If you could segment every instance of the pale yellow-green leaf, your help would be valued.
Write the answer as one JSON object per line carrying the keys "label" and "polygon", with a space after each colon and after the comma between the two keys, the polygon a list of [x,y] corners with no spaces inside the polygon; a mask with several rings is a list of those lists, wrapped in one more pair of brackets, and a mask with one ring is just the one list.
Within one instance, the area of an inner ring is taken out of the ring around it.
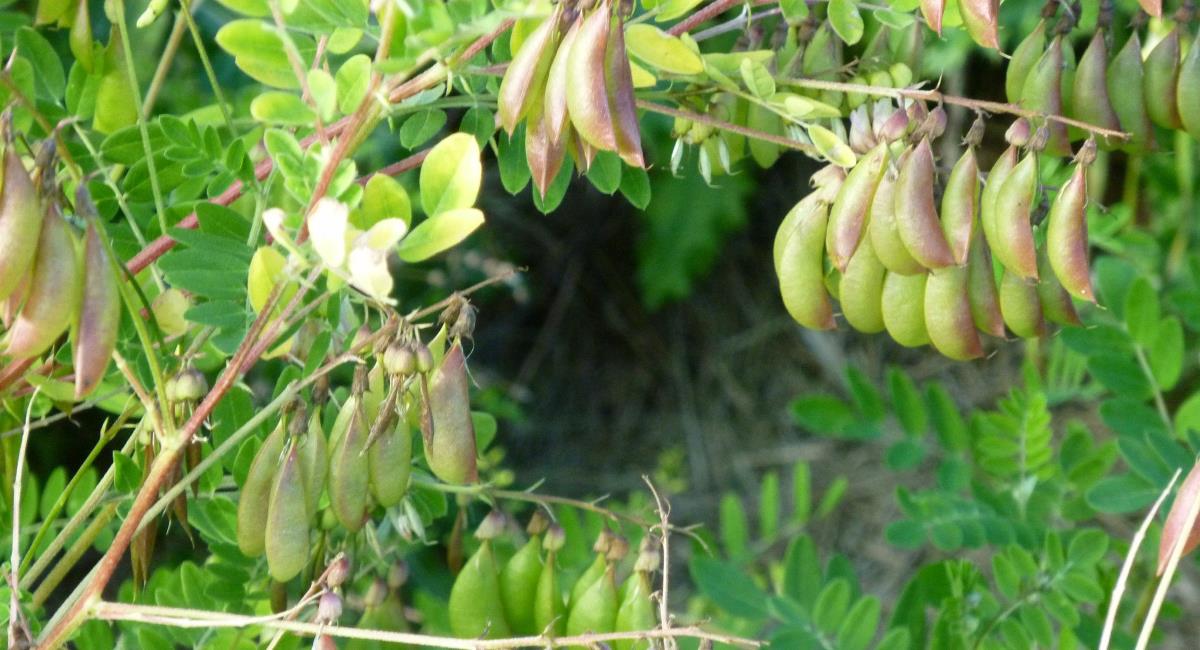
{"label": "pale yellow-green leaf", "polygon": [[402,260],[410,263],[425,260],[458,244],[484,223],[484,215],[480,210],[473,208],[459,208],[441,212],[419,224],[400,242],[398,253]]}
{"label": "pale yellow-green leaf", "polygon": [[323,122],[330,122],[335,116],[337,108],[337,96],[335,79],[326,71],[320,68],[310,69],[307,75],[307,82],[313,102]]}
{"label": "pale yellow-green leaf", "polygon": [[432,149],[422,164],[419,177],[421,203],[426,214],[432,217],[444,212],[472,206],[477,198],[482,178],[482,169],[479,146],[474,136],[466,133],[455,133],[445,138]]}
{"label": "pale yellow-green leaf", "polygon": [[629,61],[632,75],[633,86],[636,88],[645,88],[654,86],[657,82],[654,75],[633,61]]}
{"label": "pale yellow-green leaf", "polygon": [[256,97],[251,103],[250,111],[255,120],[266,123],[290,126],[311,126],[315,121],[316,116],[312,109],[298,96],[291,93],[279,91],[268,91]]}
{"label": "pale yellow-green leaf", "polygon": [[[279,251],[270,246],[261,246],[255,253],[251,260],[248,275],[247,285],[248,295],[251,306],[256,313],[260,312],[265,305],[272,291],[277,283],[285,279],[286,259]],[[278,310],[280,305],[285,304],[290,297],[289,293],[294,294],[296,288],[292,286],[284,290],[284,294],[276,304]]]}
{"label": "pale yellow-green leaf", "polygon": [[382,219],[395,218],[402,220],[405,225],[411,225],[412,211],[410,198],[403,185],[391,177],[384,174],[375,174],[368,181],[365,187],[361,204],[351,215],[350,220],[355,227],[366,230]]}
{"label": "pale yellow-green leaf", "polygon": [[660,10],[656,17],[657,22],[664,22],[676,19],[688,13],[702,2],[702,0],[666,0],[657,4]]}
{"label": "pale yellow-green leaf", "polygon": [[820,154],[832,163],[844,168],[849,168],[853,166],[857,159],[852,149],[834,132],[817,124],[808,124],[807,129],[808,135]]}
{"label": "pale yellow-green leaf", "polygon": [[648,65],[664,72],[682,75],[694,75],[704,73],[704,62],[696,52],[681,40],[651,25],[640,23],[626,27],[626,45],[629,52]]}

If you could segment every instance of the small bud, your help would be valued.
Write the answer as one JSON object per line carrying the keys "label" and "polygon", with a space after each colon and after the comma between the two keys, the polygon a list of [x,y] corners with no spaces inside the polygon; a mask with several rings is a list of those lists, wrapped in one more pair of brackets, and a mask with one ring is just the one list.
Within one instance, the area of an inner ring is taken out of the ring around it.
{"label": "small bud", "polygon": [[167,398],[175,402],[196,402],[203,398],[210,390],[205,376],[197,370],[189,367],[182,370],[168,380],[166,387]]}
{"label": "small bud", "polygon": [[363,598],[364,605],[367,607],[376,607],[383,603],[387,596],[388,590],[387,584],[381,579],[376,578],[371,584]]}
{"label": "small bud", "polygon": [[940,106],[933,109],[926,117],[922,124],[921,131],[931,140],[941,136],[944,132],[948,122],[948,118],[944,109]]}
{"label": "small bud", "polygon": [[619,562],[626,556],[629,550],[629,545],[628,541],[624,536],[618,535],[613,535],[607,550],[605,552],[605,557],[608,562]]}
{"label": "small bud", "polygon": [[407,563],[402,560],[398,560],[390,566],[387,578],[387,583],[390,589],[395,590],[401,588],[407,582],[409,574],[409,568]]}
{"label": "small bud", "polygon": [[634,570],[639,572],[648,573],[655,571],[661,566],[661,550],[659,539],[650,535],[646,535],[642,540],[640,545],[639,552],[635,565]]}
{"label": "small bud", "polygon": [[417,359],[410,345],[397,341],[390,344],[384,353],[383,362],[384,367],[390,374],[403,377],[414,374],[417,368]]}
{"label": "small bud", "polygon": [[545,532],[550,523],[548,518],[541,509],[536,509],[531,516],[526,528],[526,532],[532,536],[539,535]]}
{"label": "small bud", "polygon": [[327,570],[325,580],[326,585],[331,588],[336,588],[344,584],[350,575],[351,566],[349,558],[343,553],[339,553],[330,564]]}
{"label": "small bud", "polygon": [[423,373],[428,372],[433,369],[434,360],[432,353],[428,347],[421,343],[417,343],[415,346],[416,367],[418,371]]}
{"label": "small bud", "polygon": [[551,552],[556,552],[564,546],[565,542],[565,532],[561,526],[556,523],[551,523],[546,530],[542,545],[545,550]]}
{"label": "small bud", "polygon": [[1005,140],[1013,146],[1022,147],[1029,143],[1031,135],[1031,127],[1029,122],[1024,118],[1019,118],[1011,124],[1005,134]]}
{"label": "small bud", "polygon": [[484,541],[496,538],[503,534],[507,524],[507,517],[502,511],[496,510],[492,510],[479,525],[474,533],[476,538]]}
{"label": "small bud", "polygon": [[464,301],[462,307],[459,311],[455,321],[451,324],[449,332],[450,336],[454,338],[471,338],[475,327],[476,319],[476,309],[469,303]]}
{"label": "small bud", "polygon": [[599,554],[603,554],[607,552],[612,542],[614,535],[609,530],[605,529],[598,536],[593,546],[593,551]]}
{"label": "small bud", "polygon": [[978,146],[982,141],[985,134],[986,124],[982,115],[978,115],[962,140],[965,146],[972,147]]}
{"label": "small bud", "polygon": [[1097,156],[1097,146],[1094,138],[1089,138],[1084,143],[1075,157],[1075,160],[1082,165],[1087,166],[1093,163]]}
{"label": "small bud", "polygon": [[317,618],[317,622],[322,623],[334,623],[340,618],[343,607],[342,599],[339,595],[332,591],[327,591],[321,595],[318,603]]}
{"label": "small bud", "polygon": [[355,333],[351,345],[351,352],[360,352],[365,350],[368,341],[373,333],[369,326],[364,323]]}
{"label": "small bud", "polygon": [[1050,130],[1044,126],[1041,126],[1035,131],[1029,141],[1028,148],[1033,151],[1041,151],[1047,146],[1050,136]]}
{"label": "small bud", "polygon": [[151,304],[151,311],[160,330],[168,336],[178,336],[187,332],[188,322],[185,315],[192,305],[192,301],[179,289],[171,288],[158,295]]}

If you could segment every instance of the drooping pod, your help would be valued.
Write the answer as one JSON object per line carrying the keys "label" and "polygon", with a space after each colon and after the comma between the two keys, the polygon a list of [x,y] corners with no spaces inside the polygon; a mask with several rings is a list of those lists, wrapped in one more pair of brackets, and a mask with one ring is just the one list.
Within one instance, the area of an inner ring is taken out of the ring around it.
{"label": "drooping pod", "polygon": [[1178,111],[1183,127],[1194,138],[1200,139],[1200,33],[1198,31],[1180,68],[1177,85],[1177,97]]}
{"label": "drooping pod", "polygon": [[119,294],[118,279],[111,265],[107,252],[93,221],[88,222],[82,258],[83,289],[74,331],[73,360],[75,379],[75,398],[80,399],[92,392],[103,377],[115,348],[120,325],[121,305]]}
{"label": "drooping pod", "polygon": [[882,313],[882,291],[886,269],[875,254],[870,238],[863,238],[862,242],[857,248],[840,280],[839,291],[841,310],[847,321],[854,328],[865,333],[878,333],[885,329]]}
{"label": "drooping pod", "polygon": [[859,160],[843,182],[830,210],[826,239],[827,252],[834,266],[840,271],[844,271],[863,234],[868,209],[872,203],[875,193],[888,161],[888,148],[886,143],[881,143]]}
{"label": "drooping pod", "polygon": [[604,574],[606,566],[605,557],[612,543],[614,536],[609,530],[603,528],[593,545],[593,550],[596,554],[592,562],[576,580],[569,594],[567,606],[568,611],[573,610],[583,595],[595,581],[599,580]]}
{"label": "drooping pod", "polygon": [[631,67],[625,45],[624,28],[624,14],[618,9],[615,21],[611,22],[604,62],[606,90],[613,120],[613,127],[616,143],[616,152],[626,164],[635,167],[645,167],[638,120]]}
{"label": "drooping pod", "polygon": [[616,576],[616,564],[627,552],[627,542],[619,536],[614,536],[608,550],[605,554],[605,568],[603,574],[589,585],[572,605],[568,614],[566,632],[567,636],[610,632],[614,630],[619,603]]}
{"label": "drooping pod", "polygon": [[1189,521],[1190,510],[1195,504],[1196,499],[1200,498],[1200,463],[1196,463],[1188,473],[1178,490],[1164,525],[1157,556],[1156,576],[1161,576],[1168,566],[1171,556],[1177,545],[1182,545],[1181,554],[1185,555],[1193,551],[1200,543],[1200,527]]}
{"label": "drooping pod", "polygon": [[1088,255],[1089,246],[1086,217],[1087,191],[1087,165],[1077,162],[1070,177],[1062,187],[1051,205],[1047,218],[1046,245],[1049,264],[1058,280],[1071,295],[1090,302],[1096,302],[1091,282]]}
{"label": "drooping pod", "polygon": [[1037,153],[1029,151],[1007,177],[995,199],[995,240],[988,242],[996,257],[1007,270],[1021,278],[1034,279],[1038,278],[1036,253],[1031,223],[1031,215],[1038,189],[1038,176]]}
{"label": "drooping pod", "polygon": [[1045,22],[1043,18],[1038,24],[1034,30],[1027,35],[1013,52],[1007,64],[1005,86],[1007,99],[1011,103],[1020,104],[1025,81],[1046,48]]}
{"label": "drooping pod", "polygon": [[[620,601],[614,627],[617,632],[628,632],[652,629],[658,624],[656,610],[651,594],[654,590],[650,575],[661,565],[661,554],[658,549],[658,541],[652,536],[648,535],[643,538],[633,573],[626,581],[621,590]],[[649,650],[653,647],[648,641],[618,640],[613,642],[613,650]]]}
{"label": "drooping pod", "polygon": [[328,445],[321,418],[321,407],[316,405],[308,419],[305,435],[299,444],[299,451],[302,475],[306,486],[307,506],[310,521],[315,521],[321,497],[325,490],[329,467],[329,454]]}
{"label": "drooping pod", "polygon": [[968,296],[973,320],[978,330],[995,337],[1004,338],[1005,328],[1000,308],[995,276],[990,254],[982,234],[977,230],[973,237],[967,266],[968,272]]}
{"label": "drooping pod", "polygon": [[544,129],[549,142],[562,146],[565,140],[564,136],[569,126],[568,93],[571,76],[568,61],[583,20],[582,14],[572,24],[560,41],[549,70],[544,91]]}
{"label": "drooping pod", "polygon": [[924,296],[928,273],[906,276],[889,272],[885,277],[882,298],[882,310],[885,326],[890,336],[897,342],[906,347],[916,347],[927,344],[930,340],[926,327],[924,309]]}
{"label": "drooping pod", "polygon": [[237,507],[237,544],[242,553],[250,557],[257,557],[265,552],[265,538],[271,490],[276,469],[287,438],[288,418],[283,417],[257,451],[253,459],[245,481],[242,485]]}
{"label": "drooping pod", "polygon": [[984,351],[974,323],[969,295],[969,269],[964,266],[955,266],[930,272],[925,286],[924,305],[925,326],[931,343],[940,353],[952,359],[961,361],[981,357]]}
{"label": "drooping pod", "polygon": [[[1062,83],[1063,79],[1064,61],[1062,39],[1061,35],[1054,38],[1027,76],[1021,92],[1021,106],[1044,115],[1062,115],[1064,108]],[[1045,149],[1048,154],[1060,156],[1069,154],[1070,148],[1067,127],[1059,121],[1047,120],[1045,126],[1050,136]]]}
{"label": "drooping pod", "polygon": [[[382,433],[376,438],[367,451],[369,480],[371,492],[377,502],[386,508],[398,504],[407,492],[411,471],[412,449],[412,436],[407,421],[392,414],[386,414],[388,423]],[[381,413],[379,417],[384,419],[385,415]]]}
{"label": "drooping pod", "polygon": [[1040,271],[1037,290],[1043,316],[1047,321],[1061,325],[1070,326],[1076,326],[1081,325],[1081,321],[1075,308],[1070,295],[1061,285],[1050,267],[1045,248],[1039,250],[1039,261]]}
{"label": "drooping pod", "polygon": [[959,6],[963,23],[972,39],[978,44],[985,48],[998,49],[998,17],[1000,0],[959,0]]}
{"label": "drooping pod", "polygon": [[502,638],[511,636],[511,630],[505,617],[499,581],[499,570],[490,541],[503,532],[503,516],[494,510],[480,525],[475,536],[481,540],[480,546],[462,568],[455,580],[449,597],[448,608],[451,629],[454,636],[462,638]]}
{"label": "drooping pod", "polygon": [[613,126],[613,118],[606,87],[604,59],[609,37],[611,16],[611,0],[602,0],[597,7],[584,17],[568,57],[567,104],[571,123],[582,139],[596,149],[613,151],[617,149],[616,136]]}
{"label": "drooping pod", "polygon": [[525,144],[527,163],[530,169],[532,180],[539,194],[544,197],[546,192],[561,170],[566,154],[566,147],[562,140],[553,139],[549,133],[548,116],[543,115],[528,119],[526,123]]}
{"label": "drooping pod", "polygon": [[283,462],[277,467],[270,493],[265,530],[265,548],[269,571],[273,579],[279,582],[285,582],[298,575],[307,563],[309,558],[308,506],[299,453],[293,442],[285,453]]}
{"label": "drooping pod", "polygon": [[943,232],[934,200],[935,170],[933,154],[928,139],[923,139],[901,161],[894,192],[894,213],[900,237],[911,256],[928,269],[941,268],[955,264],[955,258]]}
{"label": "drooping pod", "polygon": [[538,582],[543,570],[542,547],[542,534],[550,523],[540,511],[536,510],[527,527],[530,536],[526,543],[511,557],[502,570],[500,576],[501,593],[506,617],[513,632],[519,635],[533,635],[541,632],[535,625],[535,604]]}
{"label": "drooping pod", "polygon": [[942,23],[945,6],[945,0],[922,0],[920,6],[922,14],[931,29],[940,36],[942,31]]}
{"label": "drooping pod", "polygon": [[831,303],[824,286],[823,250],[826,237],[826,227],[828,216],[828,206],[807,196],[793,210],[800,211],[790,233],[786,234],[779,257],[778,276],[783,303],[790,315],[801,325],[811,329],[826,330],[835,328]]}
{"label": "drooping pod", "polygon": [[974,149],[969,145],[953,168],[947,180],[941,204],[941,227],[955,264],[960,266],[966,263],[977,219],[979,200],[979,171]]}
{"label": "drooping pod", "polygon": [[[365,445],[368,435],[367,423],[368,416],[362,390],[356,388],[343,404],[332,433],[332,447],[330,457],[330,466],[327,485],[331,508],[339,523],[352,533],[363,527],[369,496],[369,468]],[[356,376],[356,387],[363,384]],[[360,366],[359,375],[365,374]]]}
{"label": "drooping pod", "polygon": [[47,207],[36,249],[36,258],[26,298],[6,337],[5,353],[16,359],[35,357],[48,349],[70,325],[78,308],[83,279],[80,274],[75,238],[70,227],[52,203]]}
{"label": "drooping pod", "polygon": [[1079,62],[1073,80],[1071,100],[1072,116],[1087,123],[1113,130],[1120,130],[1120,124],[1109,97],[1107,77],[1108,57],[1108,50],[1103,29],[1097,29]]}
{"label": "drooping pod", "polygon": [[1045,325],[1036,281],[1025,280],[1005,269],[1000,282],[999,299],[1002,316],[1008,329],[1018,336],[1024,338],[1034,338],[1042,336],[1045,332]]}
{"label": "drooping pod", "polygon": [[43,227],[44,214],[32,180],[18,156],[11,146],[6,146],[3,153],[3,168],[0,172],[0,300],[7,299],[33,267],[39,237]]}
{"label": "drooping pod", "polygon": [[422,428],[426,459],[432,472],[441,480],[453,484],[474,483],[477,479],[475,432],[471,416],[467,371],[461,343],[456,341],[446,353],[439,368],[435,371],[430,381],[428,405],[430,417],[427,423],[423,417]]}
{"label": "drooping pod", "polygon": [[911,255],[901,239],[896,221],[894,210],[894,196],[895,174],[889,170],[881,180],[870,208],[867,227],[874,252],[880,261],[889,272],[910,275],[924,272],[925,268]]}
{"label": "drooping pod", "polygon": [[1177,25],[1154,47],[1146,58],[1144,64],[1143,89],[1147,114],[1153,123],[1168,129],[1178,129],[1182,127],[1177,96],[1178,82],[1180,75],[1180,53],[1179,30]]}
{"label": "drooping pod", "polygon": [[1107,72],[1107,86],[1110,100],[1122,130],[1130,134],[1130,138],[1124,146],[1129,149],[1140,150],[1154,147],[1154,134],[1144,99],[1144,72],[1141,54],[1141,44],[1136,31],[1131,32],[1125,44],[1108,65]]}
{"label": "drooping pod", "polygon": [[551,524],[547,530],[543,542],[543,547],[546,551],[546,557],[540,572],[535,592],[534,613],[534,628],[540,632],[544,631],[557,635],[561,634],[565,629],[565,608],[559,583],[556,555],[565,543],[565,535],[563,529],[557,524]]}
{"label": "drooping pod", "polygon": [[981,193],[980,204],[980,225],[989,247],[996,240],[996,200],[1003,186],[1004,181],[1018,163],[1017,149],[1013,146],[1009,146],[1000,156],[993,165],[986,178],[985,186]]}
{"label": "drooping pod", "polygon": [[[501,125],[510,136],[519,122],[529,114],[534,105],[543,101],[543,92],[550,67],[557,49],[562,8],[557,5],[551,14],[524,41],[506,70],[498,92],[497,107]],[[533,111],[537,116],[542,113],[540,105]]]}

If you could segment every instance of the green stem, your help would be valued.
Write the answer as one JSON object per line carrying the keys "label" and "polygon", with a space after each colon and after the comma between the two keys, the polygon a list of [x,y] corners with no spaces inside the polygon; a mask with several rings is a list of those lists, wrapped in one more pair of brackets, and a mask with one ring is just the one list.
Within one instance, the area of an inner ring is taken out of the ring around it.
{"label": "green stem", "polygon": [[1191,135],[1183,131],[1175,131],[1175,155],[1176,175],[1180,190],[1179,220],[1177,224],[1175,235],[1168,251],[1166,270],[1167,277],[1174,277],[1186,264],[1194,204],[1194,144]]}
{"label": "green stem", "polygon": [[118,503],[114,502],[108,504],[97,516],[65,553],[62,559],[46,577],[32,596],[32,603],[34,608],[40,608],[47,598],[61,582],[85,551],[90,548],[94,541],[116,514]]}
{"label": "green stem", "polygon": [[197,52],[223,117],[225,123],[232,137],[236,137],[236,132],[228,105],[206,50],[200,31],[192,13],[192,6],[200,5],[199,1],[193,3],[189,0],[180,0],[182,14],[194,41]]}

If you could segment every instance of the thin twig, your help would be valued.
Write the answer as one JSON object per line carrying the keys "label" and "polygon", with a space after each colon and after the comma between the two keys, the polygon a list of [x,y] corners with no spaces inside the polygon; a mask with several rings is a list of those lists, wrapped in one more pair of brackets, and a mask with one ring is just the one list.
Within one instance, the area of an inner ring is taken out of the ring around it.
{"label": "thin twig", "polygon": [[[1163,603],[1188,541],[1189,534],[1185,532],[1177,537],[1171,551],[1167,565],[1160,579],[1142,626],[1136,645],[1134,650],[1143,650],[1147,648]],[[1192,531],[1200,514],[1200,498],[1195,498],[1188,506],[1181,531]]]}
{"label": "thin twig", "polygon": [[40,385],[30,397],[25,418],[24,430],[20,442],[14,478],[12,509],[12,531],[9,580],[11,590],[8,635],[9,648],[18,648],[18,630],[23,618],[20,611],[19,601],[20,591],[18,587],[21,562],[20,552],[21,512],[23,480],[27,449],[31,429],[32,411],[40,390]]}
{"label": "thin twig", "polygon": [[670,504],[662,498],[648,476],[643,475],[643,480],[654,497],[656,504],[656,509],[659,514],[660,520],[659,526],[660,532],[662,575],[662,584],[660,596],[660,624],[662,629],[667,631],[671,626],[671,621],[669,607],[669,577],[670,555],[669,540],[671,529],[669,521]]}

